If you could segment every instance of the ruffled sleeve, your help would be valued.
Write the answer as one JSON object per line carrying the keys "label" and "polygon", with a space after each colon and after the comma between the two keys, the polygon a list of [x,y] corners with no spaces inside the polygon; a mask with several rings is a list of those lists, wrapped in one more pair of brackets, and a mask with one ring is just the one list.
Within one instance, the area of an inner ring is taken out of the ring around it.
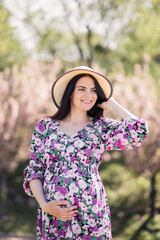
{"label": "ruffled sleeve", "polygon": [[43,183],[43,181],[45,166],[43,160],[43,156],[44,152],[46,129],[46,125],[45,120],[42,120],[38,122],[35,127],[32,135],[31,148],[29,165],[24,169],[24,181],[23,186],[26,194],[32,197],[33,197],[33,194],[30,188],[29,183],[30,180],[39,178]]}
{"label": "ruffled sleeve", "polygon": [[126,150],[135,149],[142,145],[143,142],[146,138],[148,134],[148,125],[146,121],[140,118],[135,118],[137,119],[127,117],[123,119],[119,122],[112,119],[103,119],[101,123],[101,128],[102,140],[104,144],[104,148],[107,150]]}

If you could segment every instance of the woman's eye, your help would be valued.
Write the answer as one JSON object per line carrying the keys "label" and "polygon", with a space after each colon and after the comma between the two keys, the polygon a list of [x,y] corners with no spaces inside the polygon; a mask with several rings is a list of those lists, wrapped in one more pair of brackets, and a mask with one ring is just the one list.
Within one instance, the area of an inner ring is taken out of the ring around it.
{"label": "woman's eye", "polygon": [[84,91],[84,89],[79,89],[80,91]]}

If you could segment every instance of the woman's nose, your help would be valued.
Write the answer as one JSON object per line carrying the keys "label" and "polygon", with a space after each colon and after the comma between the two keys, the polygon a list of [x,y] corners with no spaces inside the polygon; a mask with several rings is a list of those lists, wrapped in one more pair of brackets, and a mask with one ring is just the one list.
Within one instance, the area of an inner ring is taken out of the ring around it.
{"label": "woman's nose", "polygon": [[88,96],[92,95],[92,92],[88,91],[86,91],[86,95]]}

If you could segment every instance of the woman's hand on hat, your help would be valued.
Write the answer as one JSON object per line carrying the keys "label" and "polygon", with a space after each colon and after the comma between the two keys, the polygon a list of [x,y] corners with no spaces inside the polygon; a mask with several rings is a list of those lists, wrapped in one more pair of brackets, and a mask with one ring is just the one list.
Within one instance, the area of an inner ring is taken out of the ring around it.
{"label": "woman's hand on hat", "polygon": [[70,206],[70,203],[67,201],[56,201],[52,200],[54,201],[45,202],[41,207],[44,212],[49,213],[49,214],[54,216],[58,219],[64,221],[70,220],[79,213],[78,210],[76,210],[74,209],[78,207],[76,206]]}

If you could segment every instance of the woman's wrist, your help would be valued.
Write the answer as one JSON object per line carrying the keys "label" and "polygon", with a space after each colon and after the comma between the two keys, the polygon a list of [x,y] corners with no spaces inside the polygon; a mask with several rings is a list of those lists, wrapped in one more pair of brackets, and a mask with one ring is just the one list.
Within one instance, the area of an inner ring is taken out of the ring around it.
{"label": "woman's wrist", "polygon": [[45,208],[47,201],[44,199],[40,200],[38,202],[42,210]]}

